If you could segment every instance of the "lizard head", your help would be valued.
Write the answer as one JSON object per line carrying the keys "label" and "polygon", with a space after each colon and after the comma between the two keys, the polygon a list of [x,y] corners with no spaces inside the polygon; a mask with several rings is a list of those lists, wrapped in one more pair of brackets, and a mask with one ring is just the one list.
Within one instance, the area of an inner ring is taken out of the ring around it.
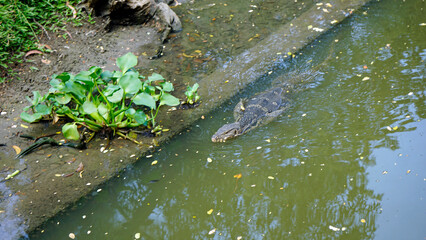
{"label": "lizard head", "polygon": [[240,126],[241,125],[237,122],[234,123],[226,124],[217,130],[217,132],[211,137],[212,142],[224,142],[229,139],[232,138],[233,138],[239,135]]}

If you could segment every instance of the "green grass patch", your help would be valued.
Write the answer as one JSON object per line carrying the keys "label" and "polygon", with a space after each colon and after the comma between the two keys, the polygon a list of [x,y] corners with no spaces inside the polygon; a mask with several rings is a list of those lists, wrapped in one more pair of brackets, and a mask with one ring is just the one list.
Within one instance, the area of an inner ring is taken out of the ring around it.
{"label": "green grass patch", "polygon": [[[75,26],[82,25],[83,16],[80,10],[75,8],[79,0],[69,0],[69,5],[74,7],[74,11],[66,4],[67,0],[0,0],[0,83],[4,82],[13,77],[12,68],[14,64],[22,62],[24,54],[30,50],[41,50],[39,36],[46,34],[44,31],[59,33],[65,38],[67,37],[66,28],[66,23],[71,23]],[[89,15],[88,21],[93,22]]]}

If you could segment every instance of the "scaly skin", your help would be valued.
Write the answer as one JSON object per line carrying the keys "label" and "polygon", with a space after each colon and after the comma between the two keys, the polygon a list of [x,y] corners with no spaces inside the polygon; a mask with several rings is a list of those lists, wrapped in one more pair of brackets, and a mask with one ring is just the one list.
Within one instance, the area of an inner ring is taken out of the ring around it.
{"label": "scaly skin", "polygon": [[218,130],[211,138],[212,142],[224,142],[229,139],[234,138],[247,132],[260,125],[268,122],[275,118],[287,108],[288,102],[284,95],[284,89],[280,87],[276,87],[253,97],[245,103],[242,101],[237,105],[234,111],[235,123],[226,124],[220,128]]}

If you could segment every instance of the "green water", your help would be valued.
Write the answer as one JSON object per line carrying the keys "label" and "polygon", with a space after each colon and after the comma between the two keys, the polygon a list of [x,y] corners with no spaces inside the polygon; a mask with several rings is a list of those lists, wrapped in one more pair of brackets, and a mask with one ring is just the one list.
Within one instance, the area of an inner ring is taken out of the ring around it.
{"label": "green water", "polygon": [[[239,99],[232,100],[154,153],[151,158],[143,159],[65,213],[51,220],[29,238],[34,239],[68,239],[69,233],[74,233],[77,239],[133,239],[138,232],[142,239],[306,239],[423,239],[426,235],[425,220],[426,146],[426,49],[425,2],[421,0],[387,0],[372,3],[302,51],[302,55],[290,62],[275,66],[275,73],[265,77],[238,97],[248,97],[269,87],[271,82],[275,83],[310,69],[320,63],[332,51],[333,59],[320,69],[320,74],[302,91],[292,96],[292,107],[276,120],[224,144],[210,143],[210,137],[222,124],[232,121],[232,109]],[[155,165],[150,165],[154,160],[159,162]]]}

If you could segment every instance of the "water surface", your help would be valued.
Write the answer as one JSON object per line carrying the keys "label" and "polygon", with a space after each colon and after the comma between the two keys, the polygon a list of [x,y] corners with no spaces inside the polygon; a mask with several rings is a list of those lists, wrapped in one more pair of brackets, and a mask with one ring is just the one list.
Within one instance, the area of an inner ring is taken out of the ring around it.
{"label": "water surface", "polygon": [[[425,65],[426,51],[425,1],[386,0],[372,3],[302,51],[300,55],[290,62],[277,65],[271,75],[264,77],[242,94],[211,114],[148,158],[144,159],[77,204],[73,209],[51,220],[31,237],[31,239],[66,239],[71,232],[79,239],[134,239],[139,232],[141,239],[405,239],[423,239],[426,235],[424,224],[425,213],[426,97]],[[319,68],[318,75],[299,92],[292,96],[292,106],[287,112],[272,122],[224,144],[210,143],[210,137],[221,125],[232,121],[232,109],[241,97],[248,97],[273,85],[313,68],[323,62],[330,53],[333,57]]]}

